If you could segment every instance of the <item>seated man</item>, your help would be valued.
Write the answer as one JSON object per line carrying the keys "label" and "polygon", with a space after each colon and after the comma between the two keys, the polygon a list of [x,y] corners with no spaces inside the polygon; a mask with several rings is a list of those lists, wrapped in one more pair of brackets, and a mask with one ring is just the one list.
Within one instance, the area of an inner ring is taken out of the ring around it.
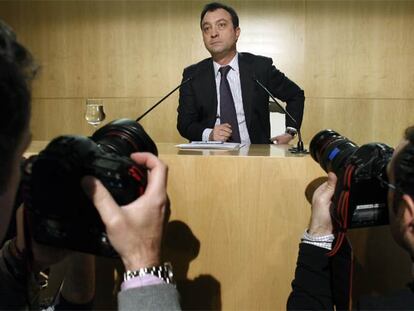
{"label": "seated man", "polygon": [[[184,69],[183,76],[183,81],[187,81],[180,89],[177,124],[177,128],[182,136],[192,141],[229,141],[248,144],[267,144],[271,143],[286,144],[292,140],[301,126],[304,107],[304,93],[302,89],[287,77],[273,65],[272,59],[247,53],[238,53],[236,45],[241,31],[238,16],[234,9],[224,4],[214,2],[206,5],[201,13],[200,26],[202,33],[204,45],[212,57],[201,61]],[[286,116],[286,133],[270,138],[269,95],[261,85],[265,86],[275,97],[287,102],[286,110],[294,119]]]}
{"label": "seated man", "polygon": [[[300,245],[295,278],[292,283],[292,291],[287,303],[288,309],[296,310],[313,309],[321,310],[326,309],[334,310],[332,279],[332,272],[329,265],[331,257],[326,256],[332,246],[333,238],[333,227],[330,212],[331,199],[334,193],[337,179],[334,173],[329,173],[327,182],[323,184],[315,191],[312,201],[312,213],[309,227]],[[387,167],[388,185],[388,206],[391,232],[396,242],[407,251],[410,257],[414,259],[414,126],[406,129],[404,139],[395,150],[392,158]],[[414,286],[412,282],[406,289],[400,291],[394,295],[383,297],[372,297],[359,301],[357,308],[362,310],[371,309],[383,310],[398,309],[410,310],[414,309]]]}
{"label": "seated man", "polygon": [[[119,309],[148,309],[159,310],[164,309],[173,310],[180,309],[176,287],[169,283],[171,277],[167,272],[171,271],[164,265],[160,265],[160,255],[161,239],[167,207],[166,185],[167,167],[154,155],[147,153],[136,153],[131,156],[134,161],[148,168],[148,185],[145,193],[136,200],[126,206],[118,206],[109,193],[98,180],[92,177],[85,177],[82,183],[85,190],[95,204],[105,224],[110,241],[119,254],[127,271],[122,290],[119,296]],[[30,120],[30,81],[34,77],[36,69],[29,52],[17,42],[14,33],[0,19],[0,172],[0,242],[4,237],[13,209],[16,194],[20,179],[20,160],[30,141],[31,137],[29,128]],[[17,218],[18,226],[17,237],[5,243],[0,252],[0,309],[22,309],[28,306],[36,308],[31,283],[35,281],[36,272],[63,258],[65,254],[55,249],[52,253],[44,247],[33,243],[31,247],[27,247],[25,235],[18,224],[22,222],[21,209]]]}

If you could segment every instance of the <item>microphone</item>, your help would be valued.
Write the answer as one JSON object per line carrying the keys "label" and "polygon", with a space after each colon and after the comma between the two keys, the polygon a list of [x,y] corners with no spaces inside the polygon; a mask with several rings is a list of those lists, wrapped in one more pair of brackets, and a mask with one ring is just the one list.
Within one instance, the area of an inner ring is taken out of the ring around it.
{"label": "microphone", "polygon": [[[273,101],[278,107],[284,113],[298,126],[298,123],[286,109],[277,101],[269,90],[257,79],[253,76],[252,79],[270,96]],[[296,154],[308,154],[309,152],[305,149],[304,148],[304,144],[302,140],[301,133],[299,127],[297,126],[298,138],[298,140],[297,147],[293,147],[289,149],[290,152]]]}
{"label": "microphone", "polygon": [[160,104],[172,94],[178,89],[193,79],[193,77],[190,77],[185,80],[179,85],[171,91],[166,95],[150,108],[135,120],[138,122],[150,112]]}

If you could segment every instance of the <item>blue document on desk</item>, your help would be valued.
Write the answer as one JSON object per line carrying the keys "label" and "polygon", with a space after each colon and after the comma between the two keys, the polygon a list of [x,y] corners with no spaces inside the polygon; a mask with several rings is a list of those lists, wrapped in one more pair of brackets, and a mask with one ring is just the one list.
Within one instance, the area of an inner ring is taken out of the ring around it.
{"label": "blue document on desk", "polygon": [[207,142],[199,141],[193,141],[193,142],[185,144],[180,144],[175,146],[181,149],[205,149],[224,150],[237,150],[244,146],[245,144],[214,141],[205,141]]}

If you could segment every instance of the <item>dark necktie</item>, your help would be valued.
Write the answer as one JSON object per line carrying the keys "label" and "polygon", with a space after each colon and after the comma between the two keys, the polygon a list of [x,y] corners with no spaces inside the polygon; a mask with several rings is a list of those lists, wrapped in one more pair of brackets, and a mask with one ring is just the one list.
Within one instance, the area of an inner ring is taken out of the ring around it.
{"label": "dark necktie", "polygon": [[231,124],[232,134],[229,141],[240,143],[241,142],[240,137],[238,124],[236,112],[233,98],[231,93],[230,86],[227,79],[227,75],[231,67],[229,66],[224,66],[219,69],[221,74],[220,91],[220,118],[221,124],[226,123]]}

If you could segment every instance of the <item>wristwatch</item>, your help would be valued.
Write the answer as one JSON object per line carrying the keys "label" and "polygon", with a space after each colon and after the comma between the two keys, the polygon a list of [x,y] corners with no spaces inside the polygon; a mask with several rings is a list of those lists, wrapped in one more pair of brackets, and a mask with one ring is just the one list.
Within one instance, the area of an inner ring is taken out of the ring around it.
{"label": "wristwatch", "polygon": [[292,127],[287,127],[285,133],[291,135],[293,137],[295,137],[298,132],[297,129],[296,129]]}
{"label": "wristwatch", "polygon": [[162,265],[158,266],[147,267],[132,271],[131,270],[127,270],[124,274],[124,281],[126,281],[136,277],[141,277],[147,275],[152,275],[162,279],[163,280],[167,283],[170,284],[174,284],[172,266],[170,262],[167,262]]}

